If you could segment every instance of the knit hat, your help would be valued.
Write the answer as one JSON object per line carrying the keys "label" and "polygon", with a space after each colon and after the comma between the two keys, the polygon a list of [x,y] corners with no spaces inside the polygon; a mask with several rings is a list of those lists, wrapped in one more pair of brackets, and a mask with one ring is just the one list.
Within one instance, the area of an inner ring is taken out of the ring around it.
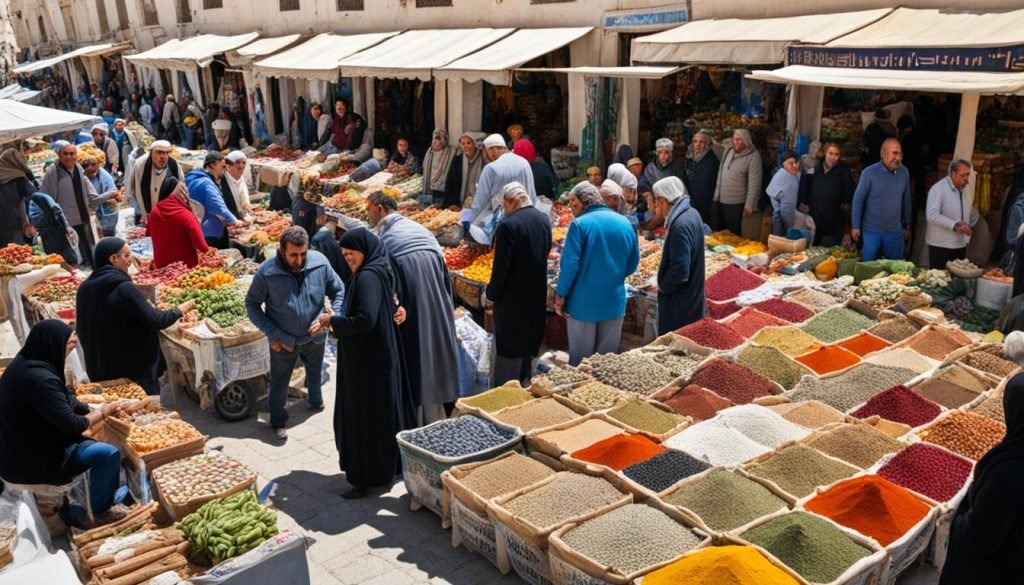
{"label": "knit hat", "polygon": [[607,179],[600,185],[599,191],[602,197],[607,197],[614,196],[624,200],[624,194],[622,188],[614,181]]}
{"label": "knit hat", "polygon": [[90,133],[99,131],[105,134],[109,134],[109,129],[107,123],[98,123],[93,125],[90,131]]}
{"label": "knit hat", "polygon": [[653,196],[664,199],[670,204],[674,204],[679,199],[688,195],[684,184],[678,177],[670,176],[657,181],[652,187]]}
{"label": "knit hat", "polygon": [[581,181],[574,186],[570,193],[582,201],[585,206],[599,205],[603,204],[603,200],[601,194],[595,186],[587,181]]}
{"label": "knit hat", "polygon": [[508,148],[505,139],[499,134],[491,134],[484,140],[483,144],[485,148],[501,147]]}
{"label": "knit hat", "polygon": [[671,139],[665,138],[661,138],[656,141],[655,147],[656,145],[656,150],[666,149],[671,151],[675,147]]}

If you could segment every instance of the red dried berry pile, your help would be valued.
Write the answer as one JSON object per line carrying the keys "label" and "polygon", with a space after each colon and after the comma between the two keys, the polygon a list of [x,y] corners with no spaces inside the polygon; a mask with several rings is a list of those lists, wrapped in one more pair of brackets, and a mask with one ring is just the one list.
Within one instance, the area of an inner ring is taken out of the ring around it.
{"label": "red dried berry pile", "polygon": [[752,306],[758,310],[792,323],[801,323],[812,317],[815,313],[810,309],[799,304],[777,298],[772,298]]}
{"label": "red dried berry pile", "polygon": [[718,411],[733,406],[732,402],[717,395],[710,391],[695,385],[689,385],[662,403],[678,413],[692,418],[696,422],[707,420],[714,417]]}
{"label": "red dried berry pile", "polygon": [[719,303],[708,300],[706,304],[707,308],[707,316],[713,319],[720,320],[740,310],[740,306],[734,301]]}
{"label": "red dried berry pile", "polygon": [[705,287],[706,298],[715,301],[723,301],[736,298],[742,292],[754,289],[764,284],[764,280],[747,270],[731,264],[730,265],[716,273],[706,280]]}
{"label": "red dried berry pile", "polygon": [[901,486],[916,492],[939,502],[946,502],[953,498],[965,484],[972,469],[972,464],[963,458],[937,447],[921,443],[917,443],[908,447],[896,455],[878,471],[878,475]]}
{"label": "red dried berry pile", "polygon": [[918,427],[935,419],[943,411],[940,406],[903,385],[899,385],[889,389],[871,398],[859,409],[851,414],[858,418],[866,418],[876,415],[887,420],[905,424],[911,427]]}
{"label": "red dried berry pile", "polygon": [[739,312],[736,316],[729,320],[725,325],[732,330],[746,338],[751,338],[764,327],[775,326],[785,326],[787,323],[778,318],[749,307]]}
{"label": "red dried berry pile", "polygon": [[706,317],[701,320],[676,330],[676,334],[683,336],[705,347],[722,350],[728,350],[741,345],[744,341],[743,337],[728,327],[712,319]]}
{"label": "red dried berry pile", "polygon": [[715,359],[695,374],[690,383],[707,389],[737,404],[748,404],[757,398],[778,392],[778,387],[765,378],[742,366],[719,359]]}

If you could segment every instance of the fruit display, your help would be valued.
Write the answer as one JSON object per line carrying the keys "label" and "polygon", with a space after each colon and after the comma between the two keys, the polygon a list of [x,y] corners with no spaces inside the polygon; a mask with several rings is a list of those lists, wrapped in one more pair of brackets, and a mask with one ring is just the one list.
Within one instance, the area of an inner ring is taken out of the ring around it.
{"label": "fruit display", "polygon": [[141,286],[150,285],[170,285],[176,282],[178,278],[189,272],[189,268],[182,262],[178,261],[161,268],[137,273],[133,278],[134,283]]}
{"label": "fruit display", "polygon": [[568,227],[573,220],[574,216],[570,208],[566,205],[559,203],[555,203],[552,209],[552,215],[557,219],[553,222],[556,227]]}
{"label": "fruit display", "polygon": [[660,264],[662,255],[661,250],[642,258],[639,263],[636,271],[626,279],[627,284],[634,287],[639,288],[647,287],[651,284],[651,280],[657,273],[658,268]]}
{"label": "fruit display", "polygon": [[491,278],[494,256],[494,252],[491,251],[476,258],[470,266],[463,271],[463,276],[468,279],[476,282],[489,283]]}
{"label": "fruit display", "polygon": [[995,267],[983,273],[982,278],[984,279],[1007,284],[1013,284],[1013,275],[1007,275],[1001,268]]}
{"label": "fruit display", "polygon": [[197,455],[166,464],[153,471],[152,478],[163,497],[176,505],[181,505],[198,498],[216,495],[241,485],[251,484],[256,478],[256,473],[238,461],[217,451]]}
{"label": "fruit display", "polygon": [[216,249],[211,248],[205,253],[199,255],[199,267],[214,269],[220,268],[226,265],[227,261],[225,257],[220,255]]}
{"label": "fruit display", "polygon": [[437,234],[449,227],[460,224],[460,213],[446,209],[441,211],[422,225],[433,233]]}
{"label": "fruit display", "polygon": [[168,295],[167,302],[173,305],[180,304],[188,300],[196,300],[198,315],[201,319],[209,318],[218,325],[224,327],[230,327],[246,318],[246,312],[243,295],[236,287],[227,286],[216,289],[189,289],[181,292]]}
{"label": "fruit display", "polygon": [[31,259],[31,265],[39,267],[48,265],[61,264],[66,260],[59,254],[48,254],[44,256],[33,256]]}
{"label": "fruit display", "polygon": [[243,554],[256,547],[266,539],[278,533],[276,517],[269,509],[259,505],[255,493],[251,490],[245,490],[232,496],[207,503],[196,512],[187,516],[178,526],[192,545],[189,552],[190,560],[200,565],[210,566],[223,560]]}
{"label": "fruit display", "polygon": [[399,191],[406,197],[409,197],[417,195],[423,191],[423,180],[422,175],[413,175],[394,182],[392,186]]}
{"label": "fruit display", "polygon": [[449,270],[462,270],[469,267],[476,259],[480,254],[474,251],[467,246],[463,245],[458,247],[445,249],[445,261],[446,265]]}
{"label": "fruit display", "polygon": [[175,282],[175,286],[184,289],[216,289],[233,284],[235,280],[233,276],[223,270],[211,270],[202,266],[180,276]]}
{"label": "fruit display", "polygon": [[32,288],[28,295],[28,297],[39,303],[74,303],[77,291],[82,281],[78,278],[73,276],[53,276],[42,281]]}
{"label": "fruit display", "polygon": [[929,269],[918,275],[917,280],[922,287],[933,288],[941,288],[947,286],[953,278],[948,271],[939,269]]}
{"label": "fruit display", "polygon": [[413,221],[422,225],[437,216],[442,211],[435,207],[431,207],[409,215],[408,218]]}
{"label": "fruit display", "polygon": [[127,439],[128,445],[137,453],[142,454],[171,447],[203,437],[195,427],[184,421],[171,419],[158,421],[147,425],[134,425]]}
{"label": "fruit display", "polygon": [[25,245],[18,245],[12,243],[0,249],[0,264],[5,264],[11,266],[15,266],[31,262],[33,253],[31,246]]}
{"label": "fruit display", "polygon": [[75,390],[76,395],[81,401],[89,403],[104,402],[113,402],[121,399],[136,400],[142,400],[147,398],[146,392],[137,384],[130,382],[116,385],[104,385],[100,383],[89,383],[79,384]]}
{"label": "fruit display", "polygon": [[705,237],[705,244],[709,247],[714,248],[720,246],[725,246],[740,247],[751,242],[727,230],[722,230]]}

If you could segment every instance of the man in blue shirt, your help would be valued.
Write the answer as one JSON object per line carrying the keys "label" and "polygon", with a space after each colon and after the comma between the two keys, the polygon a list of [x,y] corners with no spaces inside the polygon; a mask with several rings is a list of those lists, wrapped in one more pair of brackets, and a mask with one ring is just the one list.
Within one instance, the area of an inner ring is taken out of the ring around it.
{"label": "man in blue shirt", "polygon": [[94,159],[86,159],[81,162],[84,173],[99,195],[96,213],[102,228],[103,236],[113,236],[115,231],[118,217],[118,203],[123,199],[121,190],[116,187],[114,179],[110,173]]}
{"label": "man in blue shirt", "polygon": [[626,302],[625,279],[637,270],[639,259],[639,248],[636,233],[627,219],[605,205],[598,189],[586,181],[576,185],[570,193],[570,206],[576,218],[570,225],[561,258],[555,306],[556,312],[566,317],[571,366],[578,365],[583,358],[598,353],[618,352]]}
{"label": "man in blue shirt", "polygon": [[881,150],[881,160],[867,167],[862,173],[853,198],[851,238],[858,241],[863,233],[862,257],[864,261],[876,260],[879,256],[888,259],[902,259],[904,255],[904,241],[910,237],[911,213],[910,176],[908,170],[901,165],[902,153],[900,142],[894,138],[884,140]]}
{"label": "man in blue shirt", "polygon": [[236,218],[228,208],[219,185],[226,168],[225,156],[217,151],[210,151],[206,156],[203,169],[193,169],[186,174],[185,179],[190,198],[204,207],[204,214],[201,220],[201,228],[208,245],[220,249],[227,249],[228,243],[227,224],[241,225],[245,223]]}

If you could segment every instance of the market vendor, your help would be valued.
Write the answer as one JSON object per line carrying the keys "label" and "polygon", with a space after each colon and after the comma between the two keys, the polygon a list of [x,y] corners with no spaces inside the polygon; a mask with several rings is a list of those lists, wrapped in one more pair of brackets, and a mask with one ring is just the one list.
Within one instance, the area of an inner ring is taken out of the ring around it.
{"label": "market vendor", "polygon": [[180,180],[184,180],[184,174],[181,165],[170,156],[172,145],[166,140],[156,140],[150,146],[149,152],[140,156],[131,167],[125,179],[125,192],[128,197],[135,200],[144,221],[157,203],[159,198],[159,193],[165,179],[169,176],[173,176]]}
{"label": "market vendor", "polygon": [[683,183],[687,185],[691,204],[699,213],[704,223],[709,225],[712,221],[712,203],[720,164],[720,160],[710,131],[702,129],[695,134],[691,141],[691,155],[685,163],[687,180]]}
{"label": "market vendor", "polygon": [[396,141],[396,146],[395,151],[388,161],[387,167],[387,171],[393,174],[401,176],[422,173],[422,166],[419,159],[410,151],[408,138],[400,136]]}
{"label": "market vendor", "polygon": [[245,222],[234,215],[225,201],[225,195],[219,185],[225,171],[226,163],[225,156],[217,151],[208,151],[202,169],[193,169],[186,174],[185,178],[190,198],[203,206],[204,214],[200,224],[208,245],[220,249],[228,249],[228,240],[227,225],[244,226]]}
{"label": "market vendor", "polygon": [[199,254],[209,251],[198,220],[190,207],[188,193],[184,182],[174,177],[167,177],[161,189],[157,206],[150,215],[145,232],[152,238],[153,252],[153,268],[160,268],[179,261],[191,268],[199,264]]}
{"label": "market vendor", "polygon": [[786,151],[781,154],[782,162],[782,167],[777,170],[766,190],[768,196],[772,206],[772,233],[777,236],[785,237],[789,229],[793,228],[795,224],[800,182],[800,163],[795,152],[791,151]]}
{"label": "market vendor", "polygon": [[529,164],[525,159],[509,151],[502,136],[498,134],[492,134],[485,139],[484,144],[488,157],[492,161],[483,168],[477,186],[477,190],[470,210],[464,212],[463,219],[472,223],[473,238],[484,244],[490,244],[490,237],[500,218],[500,210],[502,202],[499,196],[505,185],[516,181],[523,185],[535,206],[538,201],[533,181],[533,174]]}
{"label": "market vendor", "polygon": [[121,190],[117,187],[111,174],[94,158],[85,158],[81,163],[85,175],[92,184],[98,194],[96,214],[104,236],[114,235],[118,217],[118,203],[124,199]]}
{"label": "market vendor", "polygon": [[309,114],[310,122],[304,127],[303,134],[303,142],[306,147],[310,149],[315,149],[328,140],[331,128],[332,118],[330,114],[324,112],[322,107],[318,102],[312,101],[309,107]]}
{"label": "market vendor", "polygon": [[343,155],[360,147],[366,128],[366,124],[362,117],[350,111],[348,101],[343,98],[339,98],[335,100],[329,140],[322,144],[318,150],[326,155],[338,153]]}
{"label": "market vendor", "polygon": [[658,213],[666,218],[667,233],[657,274],[658,298],[658,334],[663,335],[700,320],[705,315],[704,224],[698,212],[692,206],[684,184],[677,177],[669,177],[659,181],[653,185],[654,200]]}
{"label": "market vendor", "polygon": [[[1020,554],[1024,547],[1024,510],[1020,496],[1024,489],[1024,374],[1018,373],[1010,379],[1002,395],[1002,401],[1006,425],[1005,437],[976,463],[973,482],[966,496],[961,500],[951,525],[947,554],[938,585],[952,585],[1018,583],[1024,568],[1024,557]],[[1024,332],[1009,333],[1003,344],[1004,354],[1018,365],[1024,364]]]}
{"label": "market vendor", "polygon": [[966,258],[967,247],[970,242],[973,228],[977,223],[980,217],[978,210],[972,204],[972,198],[965,195],[964,190],[969,182],[972,166],[970,162],[962,159],[956,159],[950,163],[947,177],[933,185],[928,193],[926,209],[927,224],[926,231],[930,268],[944,269],[948,261]]}
{"label": "market vendor", "polygon": [[47,169],[40,186],[41,191],[51,196],[60,206],[68,223],[76,233],[78,238],[78,249],[82,263],[89,264],[92,260],[92,249],[96,241],[91,219],[91,210],[97,204],[99,197],[92,184],[85,175],[84,171],[77,161],[77,147],[64,141],[57,141],[53,145],[59,156],[58,162]]}
{"label": "market vendor", "polygon": [[89,494],[92,511],[101,522],[116,520],[115,516],[107,513],[115,503],[115,496],[119,486],[120,456],[118,447],[83,437],[82,433],[118,411],[117,403],[107,403],[95,411],[80,401],[68,390],[64,372],[66,356],[74,350],[77,340],[71,327],[59,320],[42,320],[30,330],[24,345],[0,378],[0,478],[8,482],[31,485],[41,484],[59,486],[71,483],[79,475],[89,471]]}
{"label": "market vendor", "polygon": [[12,147],[0,152],[0,247],[13,243],[20,244],[24,241],[23,237],[31,237],[36,229],[31,222],[27,211],[26,200],[36,191],[33,174],[27,163],[25,156],[20,148]]}
{"label": "market vendor", "polygon": [[432,204],[439,207],[443,205],[445,200],[445,189],[449,170],[456,151],[449,143],[447,131],[439,128],[434,130],[430,147],[423,156],[423,196],[431,198]]}
{"label": "market vendor", "polygon": [[719,204],[716,214],[716,229],[726,229],[735,234],[750,239],[760,239],[760,228],[755,235],[751,232],[743,233],[744,219],[752,218],[762,191],[762,160],[760,154],[754,145],[751,133],[745,129],[736,129],[733,133],[731,147],[727,149],[723,155],[719,169],[718,179],[713,200]]}
{"label": "market vendor", "polygon": [[[222,177],[222,189],[225,201],[231,211],[238,217],[246,217],[251,215],[251,203],[247,175],[248,163],[246,154],[238,149],[230,153],[225,157],[226,165],[226,171]],[[224,190],[225,183],[228,188]]]}
{"label": "market vendor", "polygon": [[91,128],[91,133],[93,141],[98,149],[102,151],[106,157],[106,161],[103,168],[109,173],[116,173],[120,167],[120,150],[117,144],[113,139],[109,137],[109,129],[107,123],[98,123]]}
{"label": "market vendor", "polygon": [[478,181],[485,164],[483,153],[478,144],[477,133],[469,132],[464,132],[459,139],[460,152],[456,155],[451,165],[446,185],[446,192],[444,206],[452,210],[458,210],[465,206],[467,200],[475,195]]}
{"label": "market vendor", "polygon": [[159,344],[159,331],[166,329],[195,307],[195,301],[187,301],[175,308],[163,311],[154,308],[128,274],[132,254],[131,249],[125,241],[115,237],[108,237],[101,240],[96,246],[94,270],[78,289],[76,300],[77,330],[84,354],[86,370],[91,381],[100,381],[127,378],[137,383],[151,395],[158,395],[160,391],[159,377],[165,372],[166,366]]}
{"label": "market vendor", "polygon": [[824,158],[817,163],[812,173],[805,174],[801,180],[801,192],[798,198],[802,210],[811,214],[815,225],[814,245],[818,246],[830,239],[830,245],[838,245],[842,243],[848,213],[852,202],[854,183],[850,169],[841,159],[840,147],[834,143],[827,143],[824,148]]}
{"label": "market vendor", "polygon": [[880,258],[891,259],[903,259],[905,240],[909,238],[912,209],[909,172],[901,165],[902,154],[901,145],[897,139],[889,138],[882,143],[880,160],[862,171],[853,198],[851,224],[851,236],[856,242],[863,235],[862,257],[865,262]]}

